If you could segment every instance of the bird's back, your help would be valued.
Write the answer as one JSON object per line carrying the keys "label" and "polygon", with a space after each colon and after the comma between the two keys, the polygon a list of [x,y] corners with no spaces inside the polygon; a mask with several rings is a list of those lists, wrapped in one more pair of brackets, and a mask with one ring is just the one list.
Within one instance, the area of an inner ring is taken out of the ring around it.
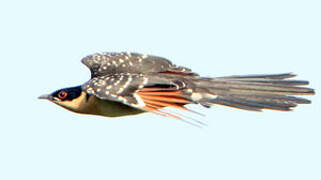
{"label": "bird's back", "polygon": [[141,54],[135,53],[124,52],[122,53],[98,53],[87,56],[82,59],[82,63],[86,65],[91,71],[93,77],[101,76],[110,74],[129,73],[144,73],[142,74],[164,72],[181,73],[193,75],[197,75],[189,69],[181,66],[177,66],[173,64],[168,60],[164,58],[155,56]]}

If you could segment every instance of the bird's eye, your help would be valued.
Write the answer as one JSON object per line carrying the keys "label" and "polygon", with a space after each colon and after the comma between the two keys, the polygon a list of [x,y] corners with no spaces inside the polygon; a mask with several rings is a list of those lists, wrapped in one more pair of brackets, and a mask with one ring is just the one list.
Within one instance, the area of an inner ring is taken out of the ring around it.
{"label": "bird's eye", "polygon": [[66,91],[60,91],[58,94],[58,98],[61,99],[61,100],[66,98],[68,94]]}

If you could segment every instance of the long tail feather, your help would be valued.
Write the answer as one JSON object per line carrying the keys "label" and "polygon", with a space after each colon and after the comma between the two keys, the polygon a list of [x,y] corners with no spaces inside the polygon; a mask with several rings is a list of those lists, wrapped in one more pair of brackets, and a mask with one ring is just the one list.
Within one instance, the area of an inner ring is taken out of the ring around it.
{"label": "long tail feather", "polygon": [[[286,80],[287,78],[291,78],[295,76],[294,74],[288,73],[286,74],[264,75],[233,76],[213,78],[205,78],[195,82],[196,86],[206,92],[199,101],[199,103],[205,106],[212,104],[218,104],[241,109],[256,111],[260,111],[263,109],[267,109],[285,111],[289,111],[298,105],[296,104],[308,104],[311,102],[307,99],[296,97],[290,95],[312,95],[315,93],[313,89],[299,86],[308,85],[309,81],[295,80]],[[211,98],[211,96],[206,96],[206,93],[212,95],[216,95],[216,98]]]}

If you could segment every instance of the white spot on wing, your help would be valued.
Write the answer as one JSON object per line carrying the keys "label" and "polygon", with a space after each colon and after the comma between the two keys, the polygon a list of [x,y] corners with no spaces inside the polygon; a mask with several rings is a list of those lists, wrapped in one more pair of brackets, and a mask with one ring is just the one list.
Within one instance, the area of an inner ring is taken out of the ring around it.
{"label": "white spot on wing", "polygon": [[192,93],[191,98],[193,101],[198,101],[203,98],[202,94],[200,93]]}
{"label": "white spot on wing", "polygon": [[143,54],[142,57],[144,59],[148,57],[148,55],[147,54]]}
{"label": "white spot on wing", "polygon": [[188,89],[186,90],[188,93],[192,93],[194,91],[192,89]]}
{"label": "white spot on wing", "polygon": [[111,89],[112,87],[112,85],[109,85],[105,88],[107,89]]}
{"label": "white spot on wing", "polygon": [[203,95],[207,98],[212,99],[216,99],[218,97],[216,96],[218,95],[208,94]]}
{"label": "white spot on wing", "polygon": [[143,84],[144,85],[146,85],[148,82],[148,78],[144,77]]}
{"label": "white spot on wing", "polygon": [[124,88],[119,88],[119,90],[115,93],[119,94],[123,92],[124,90]]}
{"label": "white spot on wing", "polygon": [[137,101],[137,104],[132,105],[138,107],[140,108],[145,106],[145,104],[143,100],[141,99],[137,93],[134,93],[133,96]]}

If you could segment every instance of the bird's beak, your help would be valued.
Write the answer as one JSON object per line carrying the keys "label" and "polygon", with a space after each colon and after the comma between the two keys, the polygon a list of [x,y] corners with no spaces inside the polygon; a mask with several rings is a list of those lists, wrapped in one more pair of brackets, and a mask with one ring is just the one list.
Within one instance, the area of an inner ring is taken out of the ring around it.
{"label": "bird's beak", "polygon": [[51,100],[54,98],[49,94],[44,94],[46,95],[42,95],[37,98],[39,99],[44,99]]}

